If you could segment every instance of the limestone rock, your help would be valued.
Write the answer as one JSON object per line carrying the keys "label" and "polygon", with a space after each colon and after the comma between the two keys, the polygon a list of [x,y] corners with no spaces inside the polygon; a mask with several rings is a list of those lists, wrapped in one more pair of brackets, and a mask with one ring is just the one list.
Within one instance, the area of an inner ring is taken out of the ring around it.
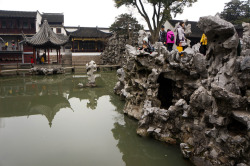
{"label": "limestone rock", "polygon": [[[144,136],[151,136],[156,139],[162,141],[172,144],[176,144],[178,139],[181,141],[180,148],[185,158],[190,158],[197,166],[206,166],[225,165],[232,166],[250,162],[250,129],[249,107],[250,101],[250,88],[249,55],[247,55],[249,44],[244,45],[241,56],[237,56],[237,48],[239,40],[237,33],[232,24],[218,17],[208,16],[206,17],[201,17],[198,25],[205,33],[208,39],[208,48],[207,55],[204,56],[198,52],[199,44],[180,53],[175,49],[170,52],[160,43],[155,43],[155,51],[150,54],[131,45],[126,46],[123,70],[118,71],[119,80],[115,89],[115,93],[124,96],[126,102],[123,112],[139,120],[138,125],[137,134]],[[245,44],[249,42],[249,24],[244,24],[244,28]],[[140,35],[146,35],[142,30]]]}
{"label": "limestone rock", "polygon": [[93,60],[91,61],[90,62],[86,64],[86,68],[87,72],[88,80],[87,86],[96,86],[95,83],[95,77],[94,72],[97,71],[97,67],[95,62]]}
{"label": "limestone rock", "polygon": [[232,114],[235,119],[244,124],[247,126],[249,131],[250,131],[250,112],[244,111],[232,111]]}

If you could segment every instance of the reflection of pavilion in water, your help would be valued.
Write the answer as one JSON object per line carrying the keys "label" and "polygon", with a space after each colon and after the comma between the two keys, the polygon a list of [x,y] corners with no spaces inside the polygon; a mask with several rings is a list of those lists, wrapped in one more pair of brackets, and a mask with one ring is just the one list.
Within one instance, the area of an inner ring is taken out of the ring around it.
{"label": "reflection of pavilion in water", "polygon": [[[22,77],[18,79],[14,78],[12,83],[10,79],[1,80],[0,85],[0,117],[25,116],[36,115],[40,114],[45,116],[48,120],[50,127],[54,118],[57,113],[63,108],[71,108],[69,101],[69,99],[73,98],[77,98],[81,100],[88,100],[87,107],[93,110],[96,108],[97,104],[99,98],[105,95],[114,95],[109,92],[113,89],[115,81],[111,85],[104,80],[108,80],[107,79],[100,77],[97,79],[97,83],[98,87],[94,88],[86,88],[80,89],[77,87],[78,83],[82,81],[82,78],[73,78],[72,75],[64,76],[66,75],[57,75],[50,77],[40,77],[36,76],[30,77]],[[108,75],[109,79],[110,81],[110,75]]]}
{"label": "reflection of pavilion in water", "polygon": [[[70,104],[66,98],[59,96],[52,95],[50,96],[43,96],[32,99],[31,104],[29,111],[29,115],[35,114],[39,114],[43,115],[47,118],[50,127],[52,126],[52,122],[57,112],[58,112],[63,108],[69,108],[71,107]],[[41,101],[43,102],[40,102]]]}

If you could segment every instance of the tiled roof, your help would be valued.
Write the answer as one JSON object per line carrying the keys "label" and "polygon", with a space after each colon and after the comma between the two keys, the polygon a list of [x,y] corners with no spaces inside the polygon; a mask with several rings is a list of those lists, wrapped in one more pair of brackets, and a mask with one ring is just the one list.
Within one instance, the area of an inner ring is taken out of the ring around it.
{"label": "tiled roof", "polygon": [[35,47],[56,47],[64,45],[68,42],[69,37],[68,36],[58,35],[52,31],[47,21],[48,20],[44,20],[44,22],[39,31],[39,32],[32,37],[31,38],[25,37],[25,42]]}
{"label": "tiled roof", "polygon": [[50,23],[64,23],[64,17],[63,13],[43,13],[42,16],[42,23],[45,19]]}
{"label": "tiled roof", "polygon": [[[185,24],[188,25],[186,24],[191,24],[191,28],[192,34],[191,32],[190,37],[199,37],[200,38],[201,37],[203,32],[197,27],[197,22],[193,21],[189,21]],[[174,28],[176,24],[177,23],[183,21],[181,20],[169,20],[169,22]]]}
{"label": "tiled roof", "polygon": [[9,17],[14,18],[12,17],[19,18],[36,18],[37,12],[20,11],[14,11],[0,10],[0,17]]}
{"label": "tiled roof", "polygon": [[69,33],[71,37],[89,38],[105,38],[110,36],[110,33],[106,33],[99,30],[100,29],[93,27],[95,28],[91,27],[80,27],[79,29],[73,32],[68,32],[68,35]]}

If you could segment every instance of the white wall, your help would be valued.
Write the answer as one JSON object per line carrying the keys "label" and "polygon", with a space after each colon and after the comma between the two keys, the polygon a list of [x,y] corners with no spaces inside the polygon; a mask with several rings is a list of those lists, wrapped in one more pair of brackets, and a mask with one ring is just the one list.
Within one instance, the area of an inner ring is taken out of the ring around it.
{"label": "white wall", "polygon": [[79,29],[76,27],[65,27],[65,29],[69,32],[73,32]]}
{"label": "white wall", "polygon": [[37,11],[36,24],[36,34],[40,29],[40,25],[42,20],[42,16],[39,11]]}
{"label": "white wall", "polygon": [[53,32],[57,34],[56,29],[59,28],[61,29],[61,33],[59,34],[67,35],[64,27],[59,27],[51,26],[52,29],[53,27]]}

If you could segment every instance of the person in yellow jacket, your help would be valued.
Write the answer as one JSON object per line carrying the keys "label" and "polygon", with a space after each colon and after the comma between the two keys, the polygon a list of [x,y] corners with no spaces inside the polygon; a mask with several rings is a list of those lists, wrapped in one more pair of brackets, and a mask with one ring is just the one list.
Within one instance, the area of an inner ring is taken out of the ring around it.
{"label": "person in yellow jacket", "polygon": [[5,50],[9,49],[8,48],[8,42],[6,42],[5,45]]}
{"label": "person in yellow jacket", "polygon": [[41,60],[41,64],[45,63],[44,62],[44,57],[42,55]]}
{"label": "person in yellow jacket", "polygon": [[202,37],[200,41],[201,45],[200,53],[203,53],[201,54],[206,55],[207,45],[207,38],[205,34],[203,33]]}

